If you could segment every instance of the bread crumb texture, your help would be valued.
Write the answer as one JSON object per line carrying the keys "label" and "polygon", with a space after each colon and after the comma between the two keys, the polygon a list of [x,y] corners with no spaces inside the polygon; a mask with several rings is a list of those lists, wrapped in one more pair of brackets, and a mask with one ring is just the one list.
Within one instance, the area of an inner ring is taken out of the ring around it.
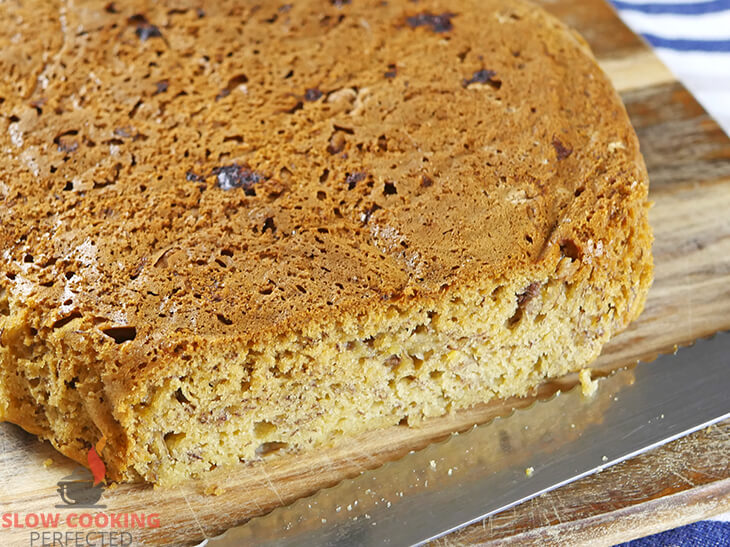
{"label": "bread crumb texture", "polygon": [[51,441],[58,450],[85,465],[88,449],[103,438],[107,478],[170,484],[223,465],[259,459],[277,452],[321,448],[368,430],[400,424],[416,427],[422,420],[500,397],[523,394],[546,378],[582,369],[598,355],[604,343],[640,313],[652,275],[651,235],[647,220],[648,179],[635,135],[619,98],[581,38],[544,12],[523,2],[490,0],[231,2],[115,2],[0,2],[0,44],[0,222],[0,417]]}

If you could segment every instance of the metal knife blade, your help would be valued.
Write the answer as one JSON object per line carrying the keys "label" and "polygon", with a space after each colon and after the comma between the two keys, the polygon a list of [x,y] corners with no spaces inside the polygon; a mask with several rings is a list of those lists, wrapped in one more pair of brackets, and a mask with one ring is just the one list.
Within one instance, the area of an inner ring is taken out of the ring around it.
{"label": "metal knife blade", "polygon": [[603,379],[597,394],[590,399],[582,398],[579,387],[516,412],[507,419],[498,419],[407,456],[269,513],[207,541],[210,547],[247,545],[413,545],[428,541],[721,420],[730,417],[730,333],[720,333],[709,339],[697,340],[694,345]]}

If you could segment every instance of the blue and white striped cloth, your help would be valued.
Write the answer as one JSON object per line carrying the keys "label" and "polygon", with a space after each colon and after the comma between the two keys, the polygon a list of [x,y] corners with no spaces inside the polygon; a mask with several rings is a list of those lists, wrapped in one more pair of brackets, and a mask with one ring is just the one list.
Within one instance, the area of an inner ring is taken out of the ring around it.
{"label": "blue and white striped cloth", "polygon": [[697,522],[650,536],[615,546],[616,547],[725,547],[730,546],[730,524],[727,514],[716,519]]}
{"label": "blue and white striped cloth", "polygon": [[693,94],[703,106],[720,124],[726,133],[730,134],[730,0],[611,0],[622,18],[634,31],[642,35],[654,48],[659,57]]}
{"label": "blue and white striped cloth", "polygon": [[[726,133],[730,134],[730,0],[611,0],[626,24],[644,37],[655,50],[659,57],[693,94],[703,106],[720,124]],[[630,542],[617,547],[650,547],[683,546],[713,547],[730,546],[730,512],[717,517]]]}

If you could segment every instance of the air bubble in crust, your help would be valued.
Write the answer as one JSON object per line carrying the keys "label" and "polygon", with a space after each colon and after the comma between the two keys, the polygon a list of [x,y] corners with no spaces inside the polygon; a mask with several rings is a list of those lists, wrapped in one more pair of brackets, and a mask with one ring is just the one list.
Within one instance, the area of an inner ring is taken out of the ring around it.
{"label": "air bubble in crust", "polygon": [[136,328],[133,326],[121,326],[117,327],[112,327],[101,330],[106,335],[114,339],[115,343],[120,344],[125,342],[134,340],[136,337]]}

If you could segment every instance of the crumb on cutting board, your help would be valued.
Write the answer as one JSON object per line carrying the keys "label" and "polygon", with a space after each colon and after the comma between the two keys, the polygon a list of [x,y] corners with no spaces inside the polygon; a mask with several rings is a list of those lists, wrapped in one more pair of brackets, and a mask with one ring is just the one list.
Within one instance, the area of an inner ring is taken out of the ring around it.
{"label": "crumb on cutting board", "polygon": [[589,397],[593,396],[596,392],[598,387],[598,381],[591,378],[591,369],[585,368],[580,371],[579,375],[579,379],[581,384],[581,392],[584,397]]}
{"label": "crumb on cutting board", "polygon": [[204,490],[204,494],[210,496],[218,496],[224,493],[225,492],[224,488],[219,485],[207,485]]}

